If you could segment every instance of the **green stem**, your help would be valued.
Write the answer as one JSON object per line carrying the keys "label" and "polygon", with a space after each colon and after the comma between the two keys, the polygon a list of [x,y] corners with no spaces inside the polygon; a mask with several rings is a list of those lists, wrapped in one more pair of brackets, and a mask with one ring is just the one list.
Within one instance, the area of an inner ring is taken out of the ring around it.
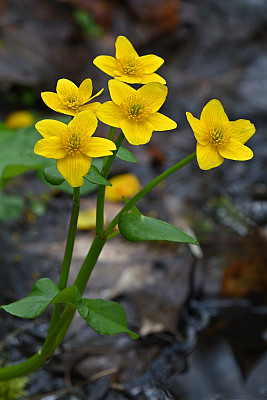
{"label": "green stem", "polygon": [[[75,238],[77,229],[77,222],[79,213],[80,201],[80,187],[73,187],[73,203],[71,216],[68,233],[62,265],[58,286],[60,290],[66,289],[69,274],[72,257],[74,245]],[[48,338],[59,319],[62,310],[63,304],[56,304],[54,307],[49,328],[48,333]]]}
{"label": "green stem", "polygon": [[157,185],[172,174],[191,162],[197,157],[195,152],[190,155],[179,162],[161,174],[153,180],[148,184],[131,199],[127,203],[115,217],[110,223],[104,233],[105,238],[109,236],[117,224],[122,213],[129,210],[143,197]]}
{"label": "green stem", "polygon": [[66,313],[65,318],[61,318],[49,337],[47,337],[42,348],[41,347],[40,351],[29,358],[25,361],[18,364],[13,365],[1,368],[0,371],[0,381],[6,380],[26,375],[41,367],[45,362],[53,353],[58,346],[60,344],[55,340],[60,333],[62,329],[66,327],[66,320],[69,322],[68,325],[69,326],[76,310],[70,307],[69,308]]}
{"label": "green stem", "polygon": [[38,352],[31,357],[29,358],[25,361],[21,363],[1,368],[0,371],[0,381],[3,381],[26,375],[35,370],[39,368],[45,363],[46,359],[40,352]]}
{"label": "green stem", "polygon": [[[106,241],[106,239],[103,239],[97,236],[95,236],[88,253],[85,259],[74,283],[82,295],[87,285],[89,279],[98,259],[101,252]],[[54,342],[46,344],[46,341],[42,350],[47,353],[52,354],[54,351],[60,344],[63,340],[67,332],[72,320],[76,310],[72,306],[67,305],[64,310],[58,325],[56,327],[52,334],[54,338]],[[61,325],[60,329],[57,329],[61,322]]]}
{"label": "green stem", "polygon": [[115,132],[115,127],[112,127],[111,125],[109,132],[108,139],[112,141],[113,141]]}
{"label": "green stem", "polygon": [[[103,235],[104,223],[104,208],[105,192],[106,186],[104,185],[99,185],[98,188],[97,199],[96,222],[96,234],[101,237]],[[107,179],[111,166],[116,156],[118,150],[121,145],[124,138],[124,136],[122,132],[121,132],[115,143],[116,145],[117,150],[114,151],[112,156],[109,156],[104,159],[103,167],[102,169],[102,173],[103,177]],[[109,137],[113,137],[115,128],[111,127],[110,130]]]}
{"label": "green stem", "polygon": [[95,265],[104,245],[106,241],[107,240],[96,235],[92,243],[89,251],[86,257],[80,270],[74,283],[77,287],[81,294],[83,293],[86,287],[88,281]]}

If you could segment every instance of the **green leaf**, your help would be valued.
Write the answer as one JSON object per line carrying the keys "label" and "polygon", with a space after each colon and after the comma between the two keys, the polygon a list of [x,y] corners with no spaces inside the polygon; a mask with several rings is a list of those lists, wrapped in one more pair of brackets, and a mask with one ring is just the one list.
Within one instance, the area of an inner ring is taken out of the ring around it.
{"label": "green leaf", "polygon": [[135,156],[127,149],[121,146],[120,147],[116,153],[116,157],[120,159],[121,160],[133,163],[138,163],[138,162]]}
{"label": "green leaf", "polygon": [[30,293],[27,297],[20,300],[4,306],[1,306],[5,311],[22,318],[35,318],[42,314],[50,304],[65,303],[75,308],[79,305],[82,309],[82,298],[80,293],[78,289],[75,285],[67,287],[61,291],[59,289],[53,281],[48,278],[42,278],[35,283],[32,288]]}
{"label": "green leaf", "polygon": [[[0,130],[0,186],[3,186],[5,180],[18,175],[30,169],[37,169],[41,168],[43,162],[41,157],[35,154],[33,150],[35,144],[39,138],[39,135],[33,126],[32,127],[24,128],[14,131],[8,129],[4,130],[4,128]],[[9,166],[13,166],[12,170]]]}
{"label": "green leaf", "polygon": [[120,232],[127,240],[134,242],[155,240],[159,240],[177,242],[181,242],[193,244],[198,244],[196,239],[190,236],[171,224],[165,222],[154,218],[147,217],[142,215],[140,216],[135,213],[130,212],[130,213],[125,212],[121,216],[118,224]]}
{"label": "green leaf", "polygon": [[58,185],[62,184],[65,180],[59,172],[56,166],[57,165],[51,165],[53,166],[46,167],[43,172],[45,180],[52,185],[58,186]]}
{"label": "green leaf", "polygon": [[50,303],[53,304],[60,303],[64,303],[68,304],[73,307],[76,308],[81,304],[82,298],[80,293],[78,289],[75,285],[73,285],[64,289],[53,298]]}
{"label": "green leaf", "polygon": [[96,331],[103,335],[105,334],[110,335],[121,333],[127,333],[134,339],[138,339],[139,335],[127,329],[127,322],[125,312],[123,308],[119,303],[111,301],[100,299],[83,299],[81,303],[78,307],[78,310],[82,318]]}
{"label": "green leaf", "polygon": [[93,165],[92,164],[88,173],[84,178],[90,182],[96,184],[111,186],[112,186],[110,182],[103,177],[97,168]]}
{"label": "green leaf", "polygon": [[30,295],[18,301],[12,303],[1,307],[7,312],[13,315],[17,316],[21,318],[34,318],[42,314],[48,306],[53,298],[57,295],[60,291],[57,286],[53,281],[48,278],[43,278],[37,281],[36,281],[31,290]]}

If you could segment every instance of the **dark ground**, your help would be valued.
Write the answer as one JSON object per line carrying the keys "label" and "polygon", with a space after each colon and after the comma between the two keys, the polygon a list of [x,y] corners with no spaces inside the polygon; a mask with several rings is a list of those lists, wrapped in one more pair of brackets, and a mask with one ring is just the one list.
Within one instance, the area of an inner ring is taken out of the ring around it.
{"label": "dark ground", "polygon": [[[195,140],[185,118],[186,110],[197,116],[210,98],[220,98],[230,119],[247,118],[255,124],[257,131],[249,143],[256,156],[248,163],[225,161],[221,167],[206,172],[200,171],[196,163],[192,163],[155,190],[140,203],[140,209],[182,228],[190,228],[200,241],[200,251],[183,245],[151,243],[132,244],[118,237],[106,245],[85,296],[109,298],[118,301],[125,307],[130,328],[139,332],[142,338],[135,342],[125,335],[102,337],[83,324],[80,319],[76,318],[64,343],[50,363],[39,371],[30,375],[29,398],[108,400],[132,399],[143,400],[171,399],[192,400],[265,400],[267,391],[266,366],[267,318],[267,258],[266,235],[267,209],[266,154],[267,110],[267,3],[263,0],[214,0],[180,2],[173,0],[84,1],[80,0],[58,1],[8,0],[1,3],[0,21],[3,45],[0,49],[0,64],[1,98],[5,99],[0,111],[3,117],[12,109],[25,107],[25,92],[29,107],[47,116],[49,111],[39,101],[40,91],[54,89],[58,78],[66,77],[78,83],[86,77],[92,77],[95,91],[106,85],[107,77],[93,66],[92,61],[97,54],[113,54],[116,35],[123,34],[129,38],[141,54],[155,53],[166,60],[160,71],[167,81],[169,92],[163,111],[180,124],[176,132],[155,133],[148,146],[130,147],[139,161],[135,166],[121,162],[115,164],[112,173],[133,172],[139,177],[142,185],[195,149]],[[5,222],[0,232],[1,248],[0,290],[2,304],[25,296],[36,279],[47,276],[57,281],[71,206],[71,198],[63,193],[50,198],[45,214],[34,219],[25,214],[17,221]],[[3,357],[12,363],[38,350],[45,336],[48,314],[34,324],[2,314],[1,338],[18,328],[5,345]],[[34,190],[37,195],[47,190],[31,172],[11,183],[6,190],[24,193]],[[79,232],[76,243],[71,276],[72,281],[91,242],[93,233]],[[73,15],[77,7],[90,11],[96,20],[89,32],[82,29]],[[83,198],[82,207],[94,206],[95,193]],[[116,206],[107,205],[107,213],[114,213]],[[104,34],[98,39],[96,27],[100,26]],[[109,98],[106,88],[102,100]]]}

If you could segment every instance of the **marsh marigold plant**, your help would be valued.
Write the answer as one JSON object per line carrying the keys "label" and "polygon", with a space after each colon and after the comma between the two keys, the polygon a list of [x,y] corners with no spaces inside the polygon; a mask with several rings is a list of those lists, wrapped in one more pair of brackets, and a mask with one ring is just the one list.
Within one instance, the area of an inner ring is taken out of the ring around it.
{"label": "marsh marigold plant", "polygon": [[140,89],[136,90],[127,84],[116,80],[109,80],[109,87],[111,100],[101,105],[97,111],[97,117],[103,122],[114,127],[121,128],[128,142],[133,145],[139,145],[147,143],[150,141],[153,131],[162,131],[175,129],[177,126],[176,122],[160,113],[158,111],[165,101],[168,91],[167,87],[157,82],[152,82],[142,86]]}
{"label": "marsh marigold plant", "polygon": [[36,128],[43,137],[43,138],[36,143],[34,150],[35,153],[47,158],[56,159],[57,169],[66,181],[73,187],[78,187],[83,185],[84,181],[83,177],[88,173],[93,157],[100,157],[112,155],[112,150],[116,149],[115,144],[110,140],[102,138],[92,137],[97,127],[97,119],[91,111],[85,111],[80,113],[72,119],[68,125],[60,121],[47,119],[40,121],[36,124]]}
{"label": "marsh marigold plant", "polygon": [[111,56],[100,55],[94,59],[93,63],[102,71],[118,80],[132,84],[136,83],[143,84],[151,82],[159,82],[165,85],[166,81],[161,76],[155,73],[165,61],[162,58],[155,55],[145,55],[140,57],[129,40],[123,36],[119,36],[117,39],[115,44],[116,50],[115,58]]}
{"label": "marsh marigold plant", "polygon": [[206,104],[201,113],[200,119],[195,118],[190,112],[185,113],[197,141],[196,155],[198,164],[201,169],[206,170],[222,165],[224,158],[234,160],[243,161],[251,159],[253,157],[253,153],[251,149],[244,145],[252,136],[255,132],[255,127],[249,120],[241,119],[230,122],[219,100],[213,99]]}
{"label": "marsh marigold plant", "polygon": [[45,104],[52,109],[57,112],[73,116],[77,115],[80,112],[88,110],[95,112],[100,104],[99,102],[94,102],[87,104],[89,102],[93,99],[101,94],[104,89],[102,89],[96,94],[92,96],[93,87],[91,79],[85,79],[78,88],[72,81],[66,79],[59,79],[57,83],[56,89],[56,93],[52,92],[42,92],[41,96]]}
{"label": "marsh marigold plant", "polygon": [[[137,203],[154,188],[175,173],[196,159],[201,169],[208,169],[216,167],[223,163],[224,158],[235,160],[248,160],[253,157],[253,152],[245,144],[255,131],[255,126],[245,119],[230,122],[220,102],[214,99],[205,106],[199,120],[189,112],[185,113],[197,141],[196,151],[176,163],[145,184],[131,174],[109,178],[113,162],[118,158],[124,162],[137,163],[139,154],[138,149],[135,155],[127,148],[122,146],[124,139],[134,146],[143,145],[149,142],[154,131],[168,131],[177,128],[176,122],[159,112],[166,99],[168,91],[165,80],[155,72],[163,63],[163,59],[154,55],[139,56],[127,38],[120,35],[116,41],[116,52],[115,57],[101,55],[94,60],[94,64],[113,78],[108,83],[111,100],[102,104],[92,101],[102,90],[92,97],[93,86],[91,79],[85,79],[78,87],[67,79],[59,79],[55,92],[42,92],[42,98],[51,109],[74,117],[68,124],[52,119],[41,120],[35,125],[42,137],[35,145],[34,152],[46,158],[56,160],[57,170],[53,161],[37,159],[38,169],[43,160],[44,176],[47,182],[59,188],[64,178],[72,188],[73,202],[66,242],[59,279],[55,282],[48,278],[37,279],[27,297],[9,304],[0,306],[5,311],[15,316],[23,318],[37,318],[50,306],[54,306],[45,341],[38,352],[20,363],[0,368],[0,380],[7,380],[28,374],[44,365],[62,342],[77,311],[90,327],[102,335],[128,334],[134,339],[138,339],[138,334],[128,329],[125,311],[119,303],[107,299],[85,298],[84,294],[88,282],[106,242],[119,235],[130,242],[155,241],[165,241],[198,245],[197,240],[172,224],[158,219],[143,215]],[[77,227],[77,222],[80,229],[94,228],[95,234],[88,251],[73,282],[69,283],[70,271]],[[87,189],[81,193],[80,188],[84,183],[84,177],[97,188],[96,207],[81,213],[79,220],[80,197]],[[118,201],[122,200],[120,209],[111,221],[105,218],[105,200]],[[93,136],[98,124],[98,119],[109,126],[108,139]],[[100,164],[101,170],[91,164],[94,157],[104,157]],[[135,89],[129,85],[134,83],[144,85]],[[168,142],[170,135],[165,133],[164,140]],[[65,191],[67,184],[60,188]]]}

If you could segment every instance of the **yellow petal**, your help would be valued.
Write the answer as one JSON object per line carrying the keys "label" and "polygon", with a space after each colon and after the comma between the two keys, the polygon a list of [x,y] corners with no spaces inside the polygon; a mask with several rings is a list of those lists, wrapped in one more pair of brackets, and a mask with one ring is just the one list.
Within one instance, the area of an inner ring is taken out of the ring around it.
{"label": "yellow petal", "polygon": [[80,104],[83,104],[89,101],[91,97],[93,88],[91,79],[85,79],[80,85],[78,91],[78,99]]}
{"label": "yellow petal", "polygon": [[83,230],[88,230],[96,227],[96,208],[90,208],[92,209],[80,210],[78,217],[77,226],[78,229]]}
{"label": "yellow petal", "polygon": [[146,104],[149,109],[151,109],[152,114],[153,113],[157,112],[164,102],[166,98],[168,90],[167,87],[160,83],[155,82],[151,82],[146,84],[139,89],[137,91],[138,96],[142,97],[146,100]]}
{"label": "yellow petal", "polygon": [[226,144],[222,144],[218,146],[218,150],[221,156],[228,159],[240,161],[243,161],[251,159],[253,157],[253,153],[251,149],[236,140],[230,140],[230,142]]}
{"label": "yellow petal", "polygon": [[56,91],[59,98],[59,99],[63,101],[67,99],[78,98],[78,87],[71,81],[67,79],[59,79],[57,83]]}
{"label": "yellow petal", "polygon": [[116,128],[120,128],[121,124],[121,121],[126,118],[125,114],[122,112],[121,108],[112,101],[108,101],[100,106],[97,110],[96,114],[99,120],[108,125]]}
{"label": "yellow petal", "polygon": [[103,88],[100,90],[94,95],[90,98],[90,101],[95,98],[99,96],[104,90],[104,88]]}
{"label": "yellow petal", "polygon": [[90,143],[88,147],[88,149],[85,154],[90,157],[101,157],[111,155],[113,154],[111,150],[116,150],[116,145],[110,140],[103,138],[102,138],[95,137],[91,138]]}
{"label": "yellow petal", "polygon": [[46,158],[59,159],[61,159],[66,156],[67,152],[65,147],[62,145],[61,138],[59,137],[54,136],[48,138],[39,140],[35,145],[34,150],[35,153],[42,156]]}
{"label": "yellow petal", "polygon": [[143,68],[143,72],[146,74],[151,74],[155,72],[164,62],[164,61],[162,58],[155,55],[149,54],[151,55],[145,55],[140,57],[139,60],[142,64]]}
{"label": "yellow petal", "polygon": [[69,184],[73,187],[78,187],[83,185],[84,181],[83,177],[87,174],[91,165],[91,158],[76,151],[74,155],[68,155],[64,158],[57,161],[57,168],[60,173]]}
{"label": "yellow petal", "polygon": [[204,107],[201,114],[200,119],[204,124],[206,124],[214,126],[222,123],[226,123],[230,121],[229,120],[220,101],[215,99],[209,101]]}
{"label": "yellow petal", "polygon": [[206,170],[217,167],[223,163],[224,159],[219,153],[216,146],[212,145],[212,143],[208,143],[207,145],[203,146],[201,144],[197,143],[196,152],[197,160],[198,164],[201,169]]}
{"label": "yellow petal", "polygon": [[194,133],[196,140],[202,145],[206,145],[209,141],[209,137],[208,133],[207,128],[202,121],[194,117],[190,112],[186,112],[186,116],[189,123]]}
{"label": "yellow petal", "polygon": [[139,145],[144,144],[149,142],[151,138],[153,130],[153,125],[148,122],[145,121],[139,122],[127,119],[121,121],[121,128],[126,138],[130,144],[135,145]]}
{"label": "yellow petal", "polygon": [[50,92],[42,92],[41,95],[42,99],[47,106],[53,110],[57,112],[63,113],[69,115],[76,115],[74,114],[74,110],[70,109],[69,109],[63,105],[62,101],[61,101],[56,93]]}
{"label": "yellow petal", "polygon": [[153,74],[146,74],[142,75],[140,84],[141,83],[144,84],[151,82],[158,82],[162,84],[166,84],[166,80],[159,75],[155,73],[151,73]]}
{"label": "yellow petal", "polygon": [[124,75],[119,74],[122,76],[115,76],[115,79],[119,81],[131,84],[140,83],[142,83],[143,79],[142,76],[136,75],[137,74],[130,75],[122,74]]}
{"label": "yellow petal", "polygon": [[107,200],[114,202],[118,202],[123,201],[122,196],[126,198],[129,198],[135,195],[141,188],[140,182],[136,176],[132,174],[121,174],[123,175],[118,175],[110,179],[109,180],[112,185],[113,186],[108,186],[106,187],[105,196]]}
{"label": "yellow petal", "polygon": [[231,133],[231,138],[240,142],[243,144],[245,143],[252,137],[255,132],[255,126],[248,120],[242,119],[240,119],[236,121],[230,121],[227,125],[227,127]]}
{"label": "yellow petal", "polygon": [[129,98],[127,97],[135,96],[137,91],[127,84],[119,81],[115,79],[111,79],[113,80],[109,80],[108,84],[110,93],[110,96],[112,100],[115,104],[120,105],[124,99]]}
{"label": "yellow petal", "polygon": [[78,131],[80,130],[82,132],[86,131],[86,133],[90,136],[92,136],[95,131],[97,127],[98,122],[96,116],[90,111],[83,111],[75,116],[70,122],[67,126],[71,129],[74,129]]}
{"label": "yellow petal", "polygon": [[116,58],[119,59],[125,59],[130,58],[128,59],[135,58],[139,58],[139,57],[136,51],[131,43],[126,37],[122,36],[118,36],[118,37],[115,44],[116,50]]}
{"label": "yellow petal", "polygon": [[107,74],[113,77],[115,76],[114,71],[118,69],[118,62],[114,57],[101,55],[101,56],[96,57],[93,61],[94,65],[95,65],[101,70]]}
{"label": "yellow petal", "polygon": [[79,112],[86,111],[90,111],[94,113],[95,115],[96,113],[96,112],[101,104],[100,102],[95,102],[87,104],[86,104],[79,107]]}
{"label": "yellow petal", "polygon": [[153,125],[153,130],[158,131],[162,131],[175,129],[177,127],[177,123],[171,119],[166,116],[162,114],[157,112],[150,115],[146,118],[147,121]]}
{"label": "yellow petal", "polygon": [[62,122],[55,120],[49,119],[45,119],[36,123],[35,126],[39,133],[45,138],[56,136],[61,136],[63,132],[65,132],[67,128],[67,125]]}

